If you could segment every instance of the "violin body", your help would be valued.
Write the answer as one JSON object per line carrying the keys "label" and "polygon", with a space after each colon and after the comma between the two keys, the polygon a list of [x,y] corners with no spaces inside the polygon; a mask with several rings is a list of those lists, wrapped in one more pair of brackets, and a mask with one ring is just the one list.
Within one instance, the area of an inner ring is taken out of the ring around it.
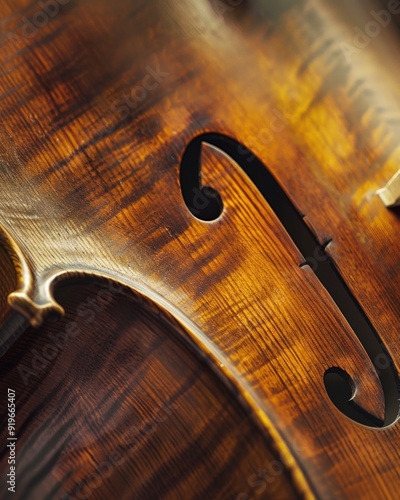
{"label": "violin body", "polygon": [[398,48],[398,8],[396,2],[359,10],[322,1],[210,1],[56,0],[38,3],[21,0],[2,3],[0,174],[0,334],[2,418],[0,468],[3,498],[150,498],[269,498],[376,499],[395,498],[400,488],[398,398],[400,298],[399,213],[387,208],[377,193],[399,171],[397,130],[400,105],[396,68],[390,57]]}

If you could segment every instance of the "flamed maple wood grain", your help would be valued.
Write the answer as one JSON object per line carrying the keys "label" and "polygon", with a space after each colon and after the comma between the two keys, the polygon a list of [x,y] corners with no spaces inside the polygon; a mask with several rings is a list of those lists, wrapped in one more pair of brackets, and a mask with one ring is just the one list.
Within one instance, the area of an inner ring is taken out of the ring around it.
{"label": "flamed maple wood grain", "polygon": [[[52,278],[85,271],[106,276],[141,290],[186,325],[193,342],[201,338],[215,354],[223,374],[232,380],[274,445],[259,448],[260,457],[278,454],[288,475],[274,483],[284,497],[285,491],[324,498],[395,498],[400,486],[398,424],[380,430],[359,426],[339,413],[324,392],[323,377],[326,370],[337,366],[349,372],[357,388],[356,402],[381,419],[384,403],[377,372],[343,317],[309,267],[298,268],[308,256],[301,256],[266,202],[238,165],[222,154],[203,154],[202,180],[219,191],[225,206],[221,219],[205,224],[191,216],[183,202],[179,183],[179,164],[187,144],[201,133],[218,132],[245,144],[270,170],[322,242],[333,239],[327,250],[389,351],[398,372],[400,360],[397,326],[400,313],[398,239],[399,213],[385,209],[375,193],[398,169],[398,70],[391,55],[398,45],[394,22],[349,60],[343,54],[341,42],[353,42],[352,22],[366,23],[368,18],[344,23],[345,14],[322,0],[270,2],[249,1],[220,18],[209,2],[73,0],[30,39],[7,36],[0,52],[0,87],[2,126],[0,133],[0,223],[12,236],[29,263],[34,282],[28,297],[39,304],[50,303]],[[34,2],[4,0],[0,7],[6,33],[21,29],[24,15],[32,18],[38,7]],[[20,387],[20,397],[42,398],[43,404],[54,405],[45,390],[53,383],[49,372],[32,396]],[[29,329],[6,356],[14,368],[25,342],[41,341]],[[156,70],[160,80],[140,102],[134,99]],[[247,418],[239,406],[228,422],[233,434]],[[218,384],[206,369],[202,387],[195,391],[197,398]],[[242,477],[239,464],[231,473],[232,485],[238,486]],[[92,459],[84,454],[78,462],[87,471]],[[118,397],[128,404],[132,395],[121,393]],[[44,330],[57,327],[44,319]],[[73,362],[64,354],[60,366]],[[213,429],[209,417],[201,424]],[[177,345],[168,339],[172,354]],[[147,360],[156,363],[155,352]],[[86,331],[87,340],[96,332]],[[221,398],[229,398],[221,387]]]}

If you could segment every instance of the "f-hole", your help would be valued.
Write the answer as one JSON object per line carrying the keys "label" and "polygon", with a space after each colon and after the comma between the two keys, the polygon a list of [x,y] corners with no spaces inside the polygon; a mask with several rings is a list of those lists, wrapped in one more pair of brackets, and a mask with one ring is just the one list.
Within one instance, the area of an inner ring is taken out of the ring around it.
{"label": "f-hole", "polygon": [[[371,323],[338,271],[334,263],[325,251],[326,244],[321,246],[301,215],[266,166],[246,147],[230,137],[214,133],[199,135],[189,143],[182,157],[180,171],[180,182],[183,199],[188,209],[197,219],[207,222],[215,220],[220,216],[223,210],[223,201],[217,191],[211,187],[202,185],[201,174],[201,156],[203,143],[212,145],[228,155],[238,164],[254,183],[269,204],[303,256],[319,255],[318,266],[313,266],[308,262],[316,275],[339,308],[363,346],[375,368],[381,382],[385,400],[385,416],[382,422],[354,402],[355,385],[350,376],[339,367],[333,367],[325,372],[324,381],[326,392],[335,406],[345,415],[358,423],[372,427],[386,427],[395,422],[399,415],[398,390],[398,377],[392,361],[388,353]],[[199,207],[195,200],[200,194],[205,202]],[[382,369],[382,359],[387,361]]]}

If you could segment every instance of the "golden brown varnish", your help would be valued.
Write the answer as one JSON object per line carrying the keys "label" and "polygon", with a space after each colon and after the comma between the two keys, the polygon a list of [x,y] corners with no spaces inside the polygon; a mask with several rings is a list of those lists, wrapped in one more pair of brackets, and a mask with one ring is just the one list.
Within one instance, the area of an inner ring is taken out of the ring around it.
{"label": "golden brown varnish", "polygon": [[[276,446],[283,440],[299,470],[299,483],[323,498],[393,498],[399,488],[398,425],[381,431],[363,428],[344,418],[327,399],[322,382],[324,370],[336,364],[346,369],[357,382],[359,404],[380,416],[384,405],[378,381],[365,352],[309,268],[297,268],[303,260],[261,196],[236,165],[220,158],[205,158],[204,179],[220,191],[226,205],[223,219],[209,226],[193,219],[183,204],[178,183],[179,161],[188,142],[199,133],[215,131],[232,136],[250,148],[270,169],[312,225],[321,241],[334,239],[328,250],[399,367],[398,323],[400,304],[397,289],[400,269],[397,251],[398,213],[387,211],[374,193],[398,170],[396,133],[399,100],[396,69],[383,58],[382,40],[395,40],[392,28],[348,64],[339,51],[346,32],[324,2],[272,2],[263,19],[257,15],[262,2],[246,2],[238,14],[220,20],[205,2],[154,1],[140,4],[122,0],[112,4],[104,1],[71,2],[67,10],[26,43],[5,45],[0,55],[5,71],[1,78],[3,125],[1,151],[7,169],[0,173],[3,188],[0,198],[1,223],[11,232],[28,257],[36,279],[43,278],[52,266],[69,269],[78,266],[115,273],[114,277],[145,284],[188,317],[234,367],[238,382],[246,382],[264,425],[277,431]],[[147,64],[158,65],[170,75],[124,119],[109,109],[145,77]],[[22,9],[26,2],[2,3],[3,14]],[[276,115],[285,117],[276,127]]]}

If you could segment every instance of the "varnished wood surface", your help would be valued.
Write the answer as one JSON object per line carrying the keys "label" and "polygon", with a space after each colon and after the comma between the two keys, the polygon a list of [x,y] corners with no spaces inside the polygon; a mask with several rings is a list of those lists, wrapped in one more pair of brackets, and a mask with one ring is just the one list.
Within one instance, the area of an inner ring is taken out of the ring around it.
{"label": "varnished wood surface", "polygon": [[[57,291],[57,298],[67,311],[62,321],[49,323],[40,329],[29,329],[1,361],[7,374],[2,377],[0,388],[2,395],[12,385],[18,395],[18,421],[20,432],[17,444],[18,452],[17,497],[42,500],[46,498],[142,499],[169,498],[244,498],[253,492],[263,496],[284,499],[297,497],[292,479],[280,460],[277,452],[256,426],[237,398],[235,388],[222,382],[203,357],[188,349],[174,326],[122,289],[112,293],[107,283],[72,283],[63,284]],[[5,471],[7,454],[2,452],[0,470]],[[14,498],[3,490],[0,498]],[[7,439],[4,431],[0,439]]]}
{"label": "varnished wood surface", "polygon": [[[322,242],[333,239],[327,250],[390,353],[397,372],[400,360],[397,326],[400,314],[398,237],[399,215],[386,209],[375,194],[398,169],[397,137],[399,101],[397,69],[383,47],[396,48],[397,35],[392,23],[380,36],[348,61],[340,44],[353,40],[352,25],[344,26],[341,11],[322,1],[246,2],[221,18],[207,2],[70,1],[55,18],[29,39],[6,36],[0,55],[2,71],[0,83],[2,105],[0,222],[25,254],[34,280],[28,297],[39,305],[52,304],[48,286],[54,276],[88,270],[110,276],[146,293],[192,325],[194,338],[200,331],[218,356],[221,371],[236,380],[248,404],[273,442],[298,492],[323,498],[395,498],[400,486],[398,442],[400,437],[398,423],[387,429],[364,428],[343,416],[327,397],[322,380],[327,368],[341,367],[351,375],[357,387],[356,402],[372,414],[383,419],[384,400],[378,377],[366,352],[309,266],[298,267],[310,256],[300,255],[270,207],[239,166],[219,153],[203,155],[203,181],[219,191],[225,205],[221,219],[207,224],[194,218],[183,202],[179,182],[180,159],[189,141],[203,132],[219,132],[244,143],[271,171]],[[22,1],[1,3],[2,16],[9,16],[4,33],[20,30],[23,16],[34,16],[38,5]],[[122,102],[136,88],[136,96],[156,67],[162,77],[143,99],[128,106]],[[240,473],[231,472],[236,485]]]}

